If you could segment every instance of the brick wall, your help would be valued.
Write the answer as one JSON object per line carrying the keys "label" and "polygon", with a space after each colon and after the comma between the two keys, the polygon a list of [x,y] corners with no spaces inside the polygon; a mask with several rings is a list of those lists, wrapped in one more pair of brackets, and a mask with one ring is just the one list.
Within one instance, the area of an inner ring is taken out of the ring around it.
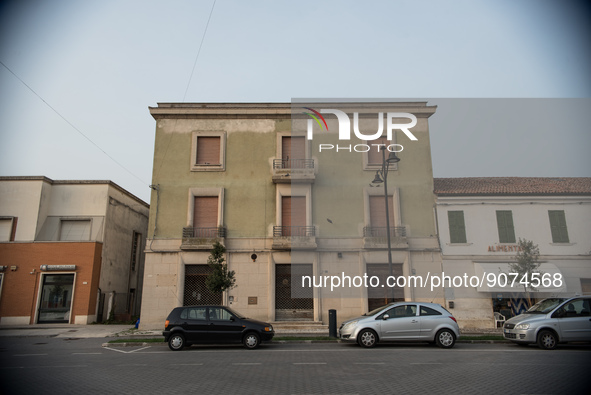
{"label": "brick wall", "polygon": [[[34,323],[41,280],[40,265],[76,265],[75,271],[49,273],[76,273],[75,279],[72,304],[71,324],[76,315],[96,315],[96,305],[101,263],[102,243],[88,242],[40,242],[36,243],[0,243],[0,266],[7,266],[4,272],[0,297],[0,317],[29,317],[29,323]],[[17,266],[16,272],[11,270],[11,266]]]}

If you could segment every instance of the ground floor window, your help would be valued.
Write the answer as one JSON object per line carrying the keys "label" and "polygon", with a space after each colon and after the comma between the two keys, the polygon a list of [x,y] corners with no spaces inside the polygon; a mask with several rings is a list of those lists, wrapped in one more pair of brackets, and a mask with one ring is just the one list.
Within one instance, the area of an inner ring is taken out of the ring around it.
{"label": "ground floor window", "polygon": [[185,265],[185,281],[183,306],[200,305],[222,305],[222,293],[214,294],[206,287],[206,279],[212,270],[208,265]]}
{"label": "ground floor window", "polygon": [[[404,301],[404,288],[396,287],[368,287],[368,311],[371,311],[386,304],[394,302]],[[375,276],[379,278],[379,284],[387,284],[387,279],[390,274],[389,271],[389,264],[367,264],[367,274],[368,278]],[[396,277],[396,278],[403,275],[402,264],[392,264],[392,275]]]}
{"label": "ground floor window", "polygon": [[39,307],[38,323],[69,323],[73,292],[74,274],[48,274],[43,276],[43,280],[41,292],[41,299]]}

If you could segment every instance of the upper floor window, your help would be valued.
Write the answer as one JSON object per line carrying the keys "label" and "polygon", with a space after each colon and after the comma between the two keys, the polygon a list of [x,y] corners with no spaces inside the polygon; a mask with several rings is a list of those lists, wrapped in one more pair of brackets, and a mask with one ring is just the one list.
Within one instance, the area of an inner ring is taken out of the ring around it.
{"label": "upper floor window", "polygon": [[516,241],[513,220],[512,215],[512,211],[508,210],[500,210],[496,212],[498,229],[499,239],[499,243],[515,243]]}
{"label": "upper floor window", "polygon": [[60,227],[60,236],[59,240],[64,241],[86,241],[90,240],[91,220],[61,220]]}
{"label": "upper floor window", "polygon": [[448,217],[450,237],[450,243],[467,243],[465,224],[464,219],[464,211],[448,211]]}
{"label": "upper floor window", "polygon": [[131,270],[134,271],[136,270],[136,266],[140,260],[141,246],[141,242],[142,234],[135,232],[133,232],[132,248],[131,263]]}
{"label": "upper floor window", "polygon": [[5,217],[0,219],[0,242],[7,241],[14,241],[14,236],[16,224],[16,218],[12,217]]}
{"label": "upper floor window", "polygon": [[565,216],[565,212],[562,210],[548,210],[552,239],[553,243],[569,243],[569,240]]}
{"label": "upper floor window", "polygon": [[191,170],[194,171],[221,171],[225,169],[225,133],[221,132],[194,132],[192,136],[192,147]]}

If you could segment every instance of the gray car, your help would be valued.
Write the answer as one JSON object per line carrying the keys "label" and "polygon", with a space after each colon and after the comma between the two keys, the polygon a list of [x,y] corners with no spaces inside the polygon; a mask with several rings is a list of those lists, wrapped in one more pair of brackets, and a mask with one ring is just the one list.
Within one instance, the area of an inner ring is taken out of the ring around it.
{"label": "gray car", "polygon": [[339,338],[346,342],[355,342],[364,347],[374,347],[379,341],[425,341],[436,344],[443,348],[452,348],[460,334],[457,322],[453,315],[440,305],[434,303],[412,302],[399,302],[386,305],[356,318],[343,322],[339,330]]}
{"label": "gray car", "polygon": [[540,348],[550,350],[556,348],[558,343],[578,341],[591,341],[591,297],[559,298],[548,298],[537,303],[524,313],[505,321],[503,328],[504,338],[521,345],[525,345],[537,343]]}

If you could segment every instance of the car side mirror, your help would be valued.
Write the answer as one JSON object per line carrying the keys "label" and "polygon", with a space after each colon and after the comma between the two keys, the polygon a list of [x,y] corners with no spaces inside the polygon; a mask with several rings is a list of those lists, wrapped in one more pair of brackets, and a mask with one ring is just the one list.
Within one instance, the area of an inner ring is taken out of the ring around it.
{"label": "car side mirror", "polygon": [[233,322],[235,321],[235,317],[230,317],[230,321]]}
{"label": "car side mirror", "polygon": [[384,320],[386,320],[390,318],[389,314],[385,314],[382,318]]}

